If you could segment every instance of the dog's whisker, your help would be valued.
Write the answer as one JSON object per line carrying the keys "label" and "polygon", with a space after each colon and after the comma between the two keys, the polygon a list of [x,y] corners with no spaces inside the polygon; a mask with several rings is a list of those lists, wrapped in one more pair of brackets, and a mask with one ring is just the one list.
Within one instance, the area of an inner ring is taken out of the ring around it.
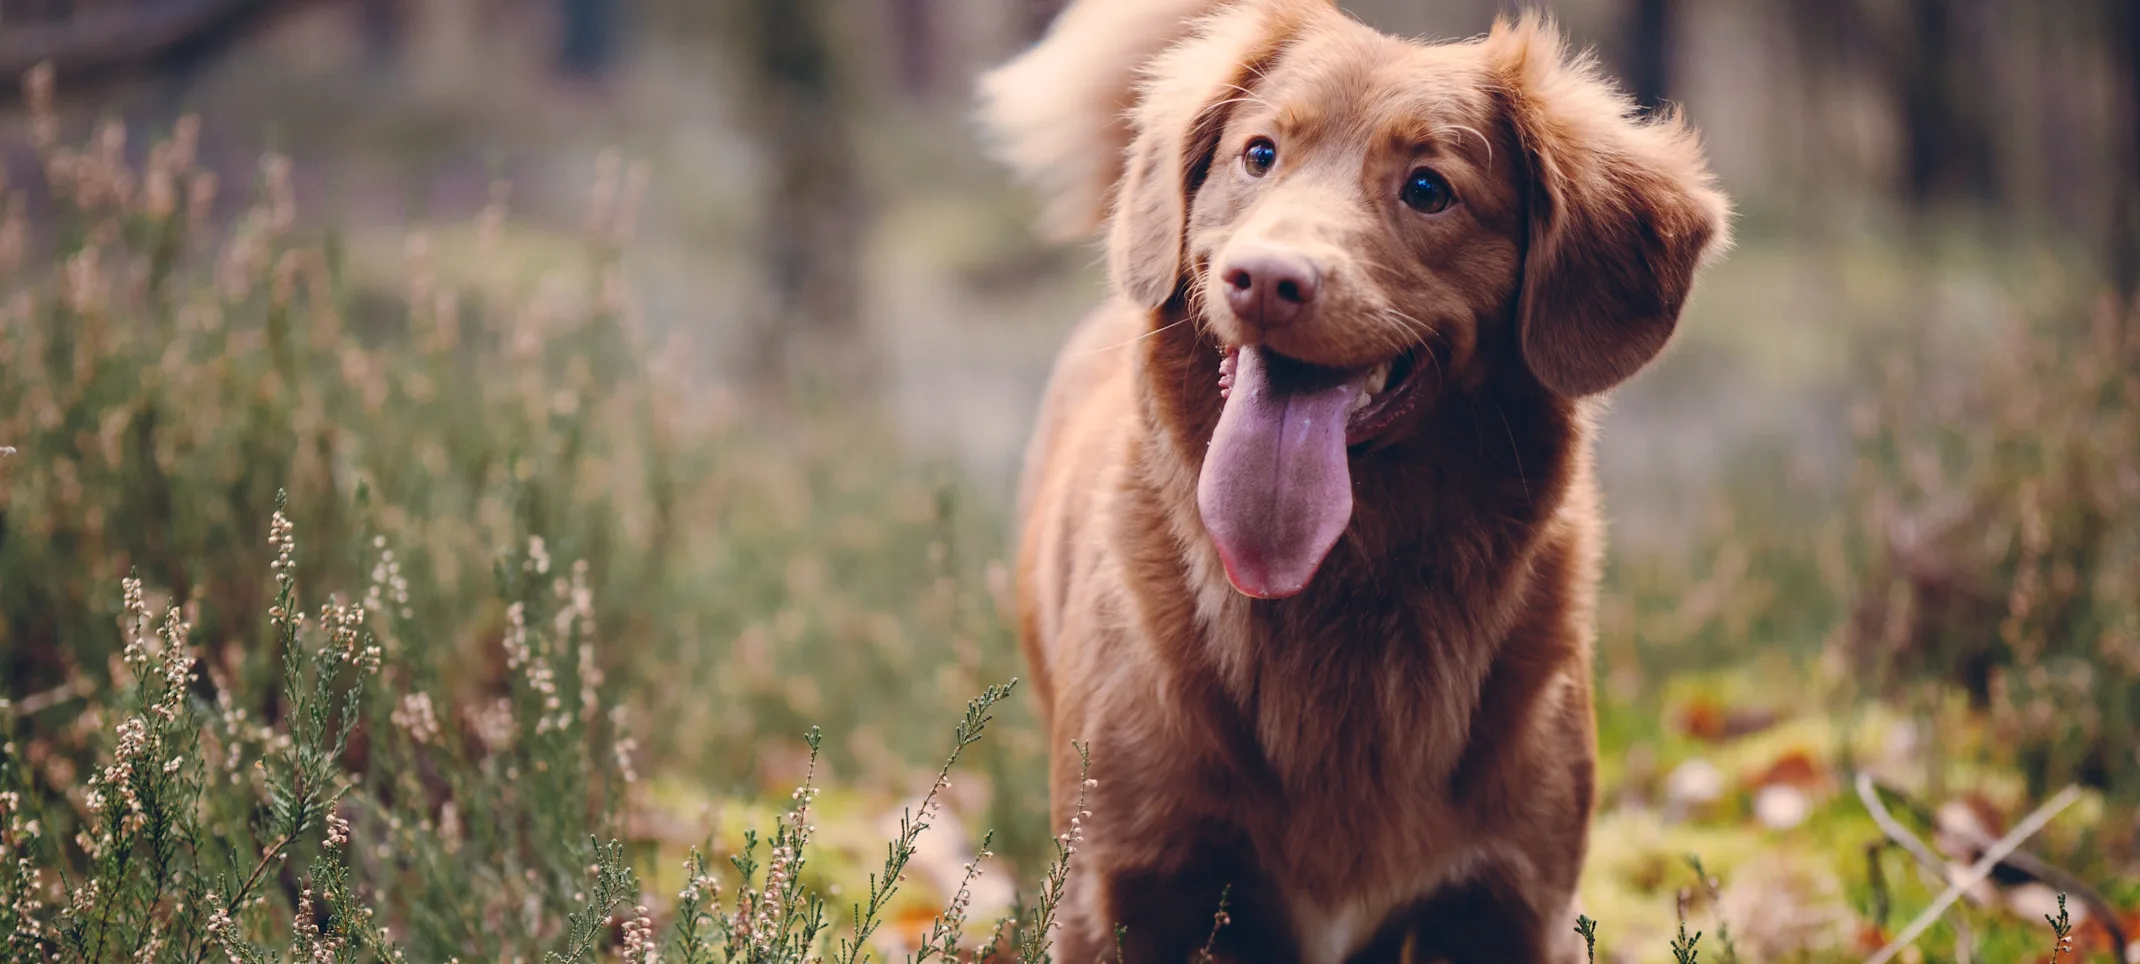
{"label": "dog's whisker", "polygon": [[1211,105],[1212,109],[1223,107],[1235,104],[1252,103],[1270,108],[1268,103],[1259,99],[1250,97],[1238,97],[1230,99],[1219,101]]}
{"label": "dog's whisker", "polygon": [[1410,337],[1405,344],[1398,346],[1400,349],[1413,347],[1414,343],[1422,344],[1431,339],[1439,337],[1439,332],[1430,324],[1393,307],[1385,306],[1380,313],[1383,318],[1403,329]]}
{"label": "dog's whisker", "polygon": [[1171,329],[1191,320],[1192,316],[1183,318],[1155,328],[1119,343],[1073,354],[1073,358],[1100,354],[1125,348]]}
{"label": "dog's whisker", "polygon": [[1440,333],[1430,324],[1393,307],[1385,307],[1381,313],[1385,319],[1405,329],[1408,339],[1392,346],[1393,354],[1418,349],[1420,354],[1440,377],[1440,363],[1438,354],[1432,348],[1432,341],[1441,337]]}
{"label": "dog's whisker", "polygon": [[1392,307],[1385,310],[1392,316],[1407,325],[1413,330],[1421,335],[1422,340],[1429,338],[1439,337],[1439,332],[1432,324],[1402,311]]}
{"label": "dog's whisker", "polygon": [[1431,133],[1438,134],[1449,131],[1456,131],[1470,134],[1477,138],[1485,148],[1487,156],[1487,163],[1491,165],[1493,158],[1493,144],[1486,136],[1475,128],[1467,125],[1455,124],[1449,124],[1434,129]]}
{"label": "dog's whisker", "polygon": [[1533,500],[1528,484],[1528,478],[1522,464],[1521,451],[1505,412],[1497,400],[1493,406],[1504,428],[1515,464],[1518,480],[1523,489],[1527,503]]}
{"label": "dog's whisker", "polygon": [[1276,110],[1275,106],[1268,101],[1258,96],[1255,92],[1236,84],[1229,83],[1224,85],[1226,88],[1242,93],[1243,97],[1221,102],[1223,104],[1246,102],[1256,103],[1269,109]]}

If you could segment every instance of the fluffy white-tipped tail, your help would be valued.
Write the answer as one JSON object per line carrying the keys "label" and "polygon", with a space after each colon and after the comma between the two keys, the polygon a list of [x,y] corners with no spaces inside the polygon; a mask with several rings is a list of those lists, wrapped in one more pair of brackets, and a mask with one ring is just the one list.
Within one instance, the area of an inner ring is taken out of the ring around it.
{"label": "fluffy white-tipped tail", "polygon": [[981,122],[996,155],[1044,197],[1041,230],[1053,240],[1069,240],[1094,234],[1106,218],[1109,195],[1123,168],[1123,155],[1132,137],[1127,114],[1134,104],[1147,62],[1191,31],[1194,21],[1229,0],[1074,0],[1036,46],[979,78]]}

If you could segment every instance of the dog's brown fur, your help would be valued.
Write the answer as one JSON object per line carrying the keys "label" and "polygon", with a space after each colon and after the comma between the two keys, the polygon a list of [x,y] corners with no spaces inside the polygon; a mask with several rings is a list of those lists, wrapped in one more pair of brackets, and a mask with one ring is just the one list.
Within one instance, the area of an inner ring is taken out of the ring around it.
{"label": "dog's brown fur", "polygon": [[[1029,453],[1018,570],[1022,636],[1055,752],[1053,822],[1067,832],[1080,789],[1070,741],[1089,741],[1094,779],[1060,937],[1064,961],[1089,964],[1113,954],[1114,924],[1125,924],[1128,962],[1180,964],[1204,942],[1222,888],[1231,887],[1231,922],[1216,938],[1219,957],[1246,962],[1579,960],[1571,907],[1594,801],[1590,650],[1602,531],[1589,447],[1597,396],[1650,362],[1669,338],[1700,263],[1727,243],[1728,201],[1714,187],[1694,135],[1673,117],[1644,120],[1540,19],[1528,16],[1469,42],[1428,45],[1388,38],[1347,18],[1325,0],[1080,0],[1036,49],[984,79],[988,114],[1015,166],[1057,190],[1056,225],[1097,227],[1099,199],[1114,187],[1108,251],[1117,295],[1082,325],[1061,354]],[[1222,405],[1216,382],[1221,347],[1248,343],[1323,366],[1359,366],[1424,343],[1433,378],[1413,413],[1351,454],[1352,523],[1303,593],[1257,601],[1233,591],[1197,509],[1197,478]],[[1202,298],[1214,258],[1246,242],[1286,244],[1317,259],[1329,291],[1310,321],[1262,333]],[[1428,217],[1394,203],[1398,183],[1421,162],[1442,173],[1459,202]],[[1275,137],[1281,160],[1268,178],[1244,175],[1240,153],[1255,135]]]}

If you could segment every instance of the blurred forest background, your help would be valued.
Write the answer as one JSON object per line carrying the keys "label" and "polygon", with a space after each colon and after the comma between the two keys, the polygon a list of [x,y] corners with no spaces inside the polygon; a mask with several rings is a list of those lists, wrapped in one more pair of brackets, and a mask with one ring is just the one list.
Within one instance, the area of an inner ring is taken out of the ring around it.
{"label": "blurred forest background", "polygon": [[[583,856],[535,857],[581,828],[610,828],[641,855],[665,927],[681,849],[767,816],[803,774],[805,728],[825,727],[822,880],[855,888],[899,808],[927,791],[962,702],[1022,670],[1006,622],[1007,512],[1023,443],[1057,345],[1103,290],[1096,248],[1044,246],[1027,228],[1036,203],[980,152],[970,118],[972,77],[1042,35],[1060,0],[0,0],[2,81],[0,151],[0,447],[0,692],[11,699],[10,779],[94,824],[81,777],[110,755],[127,573],[185,613],[216,760],[243,760],[244,726],[284,726],[292,698],[276,673],[268,519],[286,489],[308,601],[366,598],[387,662],[341,765],[362,779],[345,810],[395,843],[359,866],[414,952],[460,954],[525,904],[555,932]],[[1616,960],[1663,960],[1675,920],[1724,922],[1748,960],[1859,960],[1938,892],[1875,824],[1850,779],[1870,772],[1947,861],[1968,864],[2011,822],[2070,783],[2084,795],[2030,845],[2030,864],[1978,889],[1922,942],[1922,960],[2041,960],[2053,893],[2074,891],[2084,951],[2140,931],[2140,219],[2140,5],[2126,0],[1561,0],[1544,4],[1648,106],[1682,104],[1739,207],[1738,250],[1704,277],[1673,350],[1615,398],[1600,448],[1614,537],[1600,639],[1602,809],[1584,898]],[[985,826],[997,832],[974,919],[1000,910],[1047,862],[1043,747],[1020,694],[966,759],[910,897],[940,908]],[[569,757],[595,775],[541,801],[516,793],[512,707],[584,684]],[[1489,0],[1352,0],[1358,18],[1394,33],[1456,39],[1484,31],[1500,5]],[[556,555],[556,665],[512,648],[538,596]],[[455,859],[477,806],[503,814],[481,860]],[[910,951],[935,913],[913,910],[881,938]],[[585,795],[587,815],[535,819],[560,792]],[[58,842],[50,861],[95,862]]]}

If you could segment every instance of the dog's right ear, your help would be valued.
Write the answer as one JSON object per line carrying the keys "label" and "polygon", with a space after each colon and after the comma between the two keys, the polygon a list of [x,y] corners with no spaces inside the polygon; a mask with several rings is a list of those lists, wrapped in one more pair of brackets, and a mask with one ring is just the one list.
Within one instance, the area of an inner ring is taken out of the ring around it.
{"label": "dog's right ear", "polygon": [[1153,60],[1146,72],[1146,83],[1131,115],[1132,139],[1114,201],[1108,241],[1109,270],[1119,289],[1139,306],[1156,309],[1170,301],[1185,279],[1185,234],[1190,202],[1211,168],[1218,143],[1234,104],[1254,95],[1255,86],[1303,26],[1310,12],[1333,8],[1324,0],[1242,0],[1226,5],[1197,24],[1194,33]]}
{"label": "dog's right ear", "polygon": [[1518,323],[1523,360],[1544,387],[1567,399],[1599,394],[1628,379],[1658,355],[1674,332],[1699,268],[1730,245],[1730,202],[1715,184],[1695,133],[1673,112],[1638,118],[1631,100],[1601,76],[1590,57],[1571,57],[1558,30],[1536,13],[1497,22],[1483,43],[1530,171],[1530,222]]}

